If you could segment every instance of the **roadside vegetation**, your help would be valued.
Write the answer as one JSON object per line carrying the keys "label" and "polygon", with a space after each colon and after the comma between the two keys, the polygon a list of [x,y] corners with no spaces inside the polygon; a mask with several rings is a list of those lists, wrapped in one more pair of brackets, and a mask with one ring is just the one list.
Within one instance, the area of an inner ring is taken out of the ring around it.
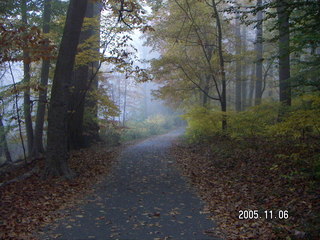
{"label": "roadside vegetation", "polygon": [[[183,173],[189,177],[201,196],[207,203],[214,219],[218,224],[217,232],[226,239],[246,239],[250,238],[267,239],[318,239],[320,235],[320,207],[319,203],[320,181],[320,125],[319,96],[309,95],[295,99],[292,107],[287,109],[282,121],[278,120],[279,105],[274,103],[266,103],[239,113],[231,112],[226,114],[229,124],[228,130],[224,133],[221,129],[220,121],[223,115],[219,111],[202,108],[195,108],[183,117],[189,122],[185,139],[172,149],[172,154],[177,158]],[[252,218],[240,219],[241,210],[253,213],[254,209],[259,211],[259,219]],[[280,219],[279,211],[287,211],[289,217]],[[269,216],[271,210],[274,217]]]}

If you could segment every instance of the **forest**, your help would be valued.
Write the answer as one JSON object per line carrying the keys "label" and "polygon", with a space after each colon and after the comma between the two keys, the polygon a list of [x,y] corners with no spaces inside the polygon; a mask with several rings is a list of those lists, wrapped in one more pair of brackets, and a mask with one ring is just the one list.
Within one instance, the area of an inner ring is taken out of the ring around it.
{"label": "forest", "polygon": [[[315,0],[25,0],[0,0],[0,239],[251,239],[320,239],[320,2]],[[195,213],[192,209],[198,204],[203,207]]]}

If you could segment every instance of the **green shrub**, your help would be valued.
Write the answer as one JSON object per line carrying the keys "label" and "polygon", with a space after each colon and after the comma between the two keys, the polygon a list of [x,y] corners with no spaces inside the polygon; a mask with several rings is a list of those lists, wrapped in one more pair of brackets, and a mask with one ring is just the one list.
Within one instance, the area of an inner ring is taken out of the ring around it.
{"label": "green shrub", "polygon": [[320,97],[312,95],[306,95],[296,99],[294,104],[291,110],[287,115],[282,121],[274,125],[269,127],[269,131],[272,135],[295,139],[304,139],[311,136],[320,136]]}
{"label": "green shrub", "polygon": [[266,103],[258,106],[252,107],[247,110],[242,112],[229,114],[228,123],[228,132],[231,137],[236,138],[249,137],[249,138],[261,136],[265,136],[269,135],[268,131],[269,131],[268,127],[277,123],[278,114],[279,108],[279,104],[275,103]]}
{"label": "green shrub", "polygon": [[[182,117],[187,120],[188,126],[186,134],[191,142],[203,142],[217,135],[224,135],[226,134],[233,138],[252,137],[267,135],[268,131],[268,126],[276,123],[278,111],[278,104],[269,103],[254,107],[253,107],[246,111],[238,113],[234,112],[223,113],[214,109],[212,110],[202,107],[195,107]],[[226,117],[228,126],[226,132],[222,132],[221,122],[224,114]]]}
{"label": "green shrub", "polygon": [[192,142],[198,142],[205,141],[218,134],[222,134],[221,127],[222,113],[218,111],[212,110],[202,107],[195,107],[186,114],[182,116],[187,122],[188,126],[186,132],[188,139]]}
{"label": "green shrub", "polygon": [[194,107],[182,117],[187,121],[188,125],[186,134],[188,139],[192,142],[203,142],[217,135],[226,134],[230,137],[235,138],[243,138],[281,136],[294,139],[301,139],[312,136],[320,136],[320,97],[313,95],[306,95],[295,99],[292,107],[288,108],[280,123],[278,121],[278,117],[280,104],[275,102],[265,103],[258,106],[252,107],[245,111],[237,113],[233,112],[224,113],[227,118],[227,131],[222,133],[221,126],[222,112],[213,109],[209,109],[202,107]]}
{"label": "green shrub", "polygon": [[320,110],[299,110],[290,113],[288,117],[287,117],[281,122],[269,127],[270,134],[277,136],[281,136],[289,138],[298,139],[303,139],[309,136],[320,136]]}

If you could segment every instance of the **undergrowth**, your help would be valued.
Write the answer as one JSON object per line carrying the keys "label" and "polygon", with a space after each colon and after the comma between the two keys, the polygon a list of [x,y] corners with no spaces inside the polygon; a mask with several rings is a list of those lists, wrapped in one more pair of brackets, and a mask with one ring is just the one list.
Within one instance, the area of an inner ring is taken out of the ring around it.
{"label": "undergrowth", "polygon": [[238,140],[246,148],[250,148],[259,149],[259,139],[268,140],[270,144],[278,144],[279,141],[284,145],[282,149],[286,149],[286,145],[294,145],[298,150],[294,153],[288,153],[284,150],[279,156],[282,160],[298,162],[302,163],[299,171],[303,172],[307,172],[315,179],[320,180],[320,159],[319,155],[320,141],[320,97],[315,95],[307,95],[295,99],[293,106],[285,110],[281,120],[279,118],[280,104],[271,102],[259,105],[242,112],[231,112],[223,113],[227,116],[228,126],[226,131],[222,131],[221,125],[222,113],[213,109],[209,109],[202,107],[195,107],[183,116],[188,125],[186,133],[187,138],[190,143],[201,143],[210,142],[218,136],[226,136],[233,140]]}
{"label": "undergrowth", "polygon": [[[260,105],[239,113],[233,112],[224,113],[227,117],[228,127],[226,131],[221,130],[222,113],[214,109],[196,107],[190,110],[184,117],[188,124],[186,132],[186,142],[174,149],[173,153],[181,164],[183,170],[199,188],[201,194],[210,205],[213,213],[223,235],[230,239],[258,238],[263,239],[320,239],[320,207],[319,203],[320,179],[320,97],[316,95],[300,96],[294,100],[292,107],[283,109],[279,104],[271,102]],[[241,210],[245,209],[272,210],[276,211],[285,209],[289,211],[289,219],[285,221],[260,219],[256,221],[239,221],[237,214]],[[281,118],[278,117],[281,110]]]}

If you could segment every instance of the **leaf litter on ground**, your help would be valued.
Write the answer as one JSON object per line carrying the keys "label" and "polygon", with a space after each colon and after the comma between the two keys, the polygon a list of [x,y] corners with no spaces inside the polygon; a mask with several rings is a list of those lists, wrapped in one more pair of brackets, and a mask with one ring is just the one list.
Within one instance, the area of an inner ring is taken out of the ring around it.
{"label": "leaf litter on ground", "polygon": [[[52,178],[45,180],[41,180],[41,171],[22,181],[9,184],[0,188],[1,203],[0,208],[0,239],[12,240],[15,239],[35,239],[34,232],[38,229],[46,225],[63,216],[60,210],[66,209],[84,201],[86,195],[92,191],[92,186],[105,178],[106,174],[108,174],[115,161],[119,151],[119,147],[108,149],[103,145],[97,145],[90,148],[72,152],[69,161],[70,166],[78,175],[74,180],[66,180],[59,178]],[[1,181],[7,181],[28,171],[36,165],[43,169],[44,163],[43,159],[32,163],[32,165],[25,168],[20,168],[1,177]]]}
{"label": "leaf litter on ground", "polygon": [[[266,141],[259,141],[260,148],[243,147],[240,142],[228,139],[219,138],[208,144],[192,145],[179,140],[171,149],[171,153],[177,161],[178,165],[182,172],[196,188],[199,194],[209,206],[210,211],[218,226],[214,234],[226,239],[320,239],[320,189],[319,182],[313,185],[313,180],[300,174],[290,178],[292,172],[297,172],[299,167],[293,161],[285,161],[276,156],[280,154],[290,154],[299,150],[291,145],[277,144]],[[249,220],[239,220],[239,210],[258,210],[261,218]],[[263,211],[272,211],[276,215],[279,210],[287,210],[289,215],[288,219],[266,219]],[[251,144],[257,147],[257,142]]]}

